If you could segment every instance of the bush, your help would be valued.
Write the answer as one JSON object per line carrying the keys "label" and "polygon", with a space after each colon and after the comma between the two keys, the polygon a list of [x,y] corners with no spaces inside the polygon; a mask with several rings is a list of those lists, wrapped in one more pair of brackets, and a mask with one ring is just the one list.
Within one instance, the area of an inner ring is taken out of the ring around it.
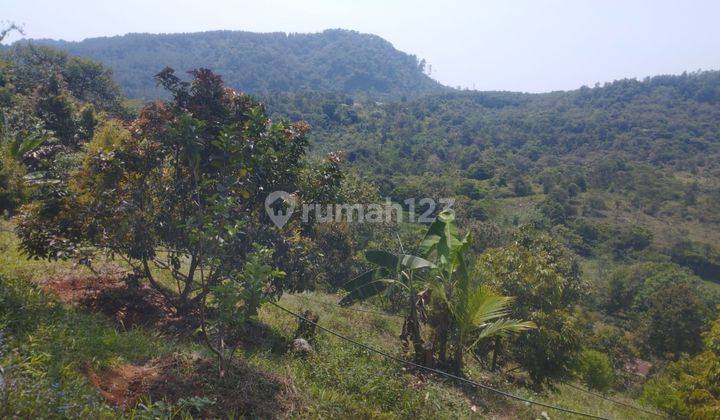
{"label": "bush", "polygon": [[720,282],[720,250],[708,244],[702,244],[687,241],[689,242],[681,242],[675,245],[670,252],[672,261],[678,264],[689,268],[697,275],[704,279],[713,281]]}
{"label": "bush", "polygon": [[494,169],[491,165],[483,163],[475,163],[468,168],[468,176],[474,179],[479,180],[486,180],[492,178],[494,175]]}
{"label": "bush", "polygon": [[23,177],[25,174],[25,170],[23,166],[0,150],[0,215],[4,212],[11,212],[24,202],[27,197],[28,193],[23,181]]}
{"label": "bush", "polygon": [[526,196],[533,194],[532,186],[526,179],[522,177],[517,177],[513,182],[513,192],[517,197],[521,197]]}
{"label": "bush", "polygon": [[472,200],[468,207],[468,214],[473,218],[482,221],[487,221],[490,217],[492,209],[490,204],[486,201]]}
{"label": "bush", "polygon": [[578,362],[577,374],[582,381],[590,388],[602,392],[606,392],[613,386],[615,379],[614,372],[607,355],[601,352],[594,350],[585,350],[580,354]]}
{"label": "bush", "polygon": [[562,378],[573,369],[572,363],[581,349],[580,326],[572,310],[586,291],[577,262],[569,251],[559,242],[548,234],[524,227],[519,230],[511,244],[485,252],[478,261],[479,273],[504,295],[515,296],[515,301],[511,314],[512,318],[534,321],[538,328],[508,340],[508,353],[512,359],[526,369],[535,385],[539,387],[553,379]]}
{"label": "bush", "polygon": [[668,365],[664,372],[647,382],[643,389],[642,399],[677,418],[714,419],[720,418],[720,390],[718,386],[718,372],[720,372],[720,319],[716,319],[711,325],[704,338],[704,351],[691,358],[685,357]]}

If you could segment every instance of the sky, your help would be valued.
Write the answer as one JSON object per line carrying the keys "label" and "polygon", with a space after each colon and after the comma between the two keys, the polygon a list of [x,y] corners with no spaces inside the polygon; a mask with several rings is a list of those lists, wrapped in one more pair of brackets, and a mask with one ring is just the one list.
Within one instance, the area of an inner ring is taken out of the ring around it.
{"label": "sky", "polygon": [[132,32],[160,33],[191,32],[222,29],[261,32],[316,32],[332,28],[341,28],[379,35],[389,41],[398,49],[425,59],[431,67],[431,77],[449,86],[475,89],[538,92],[573,89],[628,77],[640,78],[660,74],[676,74],[687,71],[720,69],[720,0],[653,1],[637,0],[438,0],[434,1],[416,0],[302,0],[180,0],[164,1],[142,0],[0,0],[0,20],[23,25],[27,38],[49,38],[76,41],[91,37],[120,35]]}

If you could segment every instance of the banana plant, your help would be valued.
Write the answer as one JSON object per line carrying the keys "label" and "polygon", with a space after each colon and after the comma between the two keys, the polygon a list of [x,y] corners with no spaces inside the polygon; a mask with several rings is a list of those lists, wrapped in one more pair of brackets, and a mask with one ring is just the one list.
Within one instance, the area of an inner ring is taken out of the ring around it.
{"label": "banana plant", "polygon": [[433,347],[439,350],[441,362],[444,362],[449,333],[453,334],[454,360],[456,373],[462,373],[464,352],[486,339],[523,331],[534,327],[534,323],[507,319],[512,298],[498,295],[479,281],[472,281],[466,258],[471,239],[469,234],[460,239],[453,212],[442,211],[430,226],[420,245],[421,256],[405,254],[395,254],[378,250],[367,251],[364,257],[376,267],[350,281],[342,287],[351,292],[339,303],[346,305],[378,295],[391,287],[403,291],[407,300],[407,315],[402,336],[409,336],[413,343],[416,361],[426,362],[424,344],[420,331],[420,321],[418,317],[419,291],[430,290],[434,311],[441,315],[434,325],[437,343]]}
{"label": "banana plant", "polygon": [[[469,234],[460,239],[458,235],[454,214],[449,211],[443,211],[438,216],[429,229],[420,247],[424,257],[428,258],[435,257],[436,264],[435,276],[428,282],[433,298],[443,304],[433,306],[439,311],[445,311],[454,332],[454,368],[457,374],[462,373],[464,352],[473,348],[482,341],[494,337],[500,337],[513,333],[518,333],[535,327],[534,323],[506,318],[513,298],[499,295],[480,281],[474,280],[471,276],[465,256],[471,241]],[[439,343],[440,358],[444,358],[449,330],[446,325],[442,325]]]}
{"label": "banana plant", "polygon": [[351,292],[340,301],[340,305],[347,305],[379,295],[391,287],[401,291],[407,302],[407,312],[400,339],[407,343],[408,337],[412,343],[416,361],[422,361],[424,351],[418,312],[418,280],[422,281],[423,276],[417,276],[415,271],[435,268],[435,264],[421,257],[403,253],[395,254],[380,250],[370,250],[365,253],[366,260],[375,265],[375,268],[347,282],[343,287]]}

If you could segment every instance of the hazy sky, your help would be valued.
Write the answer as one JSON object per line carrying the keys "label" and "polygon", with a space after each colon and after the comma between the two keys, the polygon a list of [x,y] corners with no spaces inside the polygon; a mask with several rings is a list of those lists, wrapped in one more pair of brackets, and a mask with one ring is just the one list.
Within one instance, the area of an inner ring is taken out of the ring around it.
{"label": "hazy sky", "polygon": [[315,32],[330,28],[345,28],[380,35],[399,49],[426,59],[432,67],[432,76],[445,84],[486,90],[543,91],[575,88],[625,77],[637,77],[697,70],[720,69],[720,1],[560,0],[428,1],[358,0],[270,0],[182,0],[164,1],[142,0],[0,0],[0,20],[22,23],[28,37],[72,40],[137,32],[189,32],[224,29],[264,32]]}

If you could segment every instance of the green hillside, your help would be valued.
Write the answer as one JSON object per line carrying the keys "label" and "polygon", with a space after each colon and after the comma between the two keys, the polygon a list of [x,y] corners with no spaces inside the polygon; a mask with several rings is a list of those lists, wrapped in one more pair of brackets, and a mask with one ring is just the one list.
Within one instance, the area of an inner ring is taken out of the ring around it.
{"label": "green hillside", "polygon": [[111,68],[119,85],[129,98],[152,99],[164,95],[151,78],[167,65],[181,72],[201,67],[207,67],[222,75],[229,86],[250,93],[281,92],[311,90],[326,92],[343,92],[354,96],[378,99],[397,99],[442,91],[447,89],[424,74],[423,64],[414,56],[398,51],[388,42],[377,36],[344,30],[328,30],[314,34],[257,33],[234,31],[221,31],[181,34],[131,34],[116,37],[87,39],[80,42],[71,42],[40,40],[36,42],[64,50],[74,55],[95,60]]}
{"label": "green hillside", "polygon": [[[428,78],[415,58],[398,52],[379,38],[346,31],[308,35],[227,33],[139,35],[57,44],[67,49],[89,48],[113,68],[45,45],[19,43],[0,51],[0,417],[91,418],[281,417],[458,418],[717,418],[720,412],[717,373],[720,369],[720,72],[714,71],[615,82],[572,91],[535,94],[446,90]],[[123,98],[118,84],[137,98],[165,98],[146,102]]]}

